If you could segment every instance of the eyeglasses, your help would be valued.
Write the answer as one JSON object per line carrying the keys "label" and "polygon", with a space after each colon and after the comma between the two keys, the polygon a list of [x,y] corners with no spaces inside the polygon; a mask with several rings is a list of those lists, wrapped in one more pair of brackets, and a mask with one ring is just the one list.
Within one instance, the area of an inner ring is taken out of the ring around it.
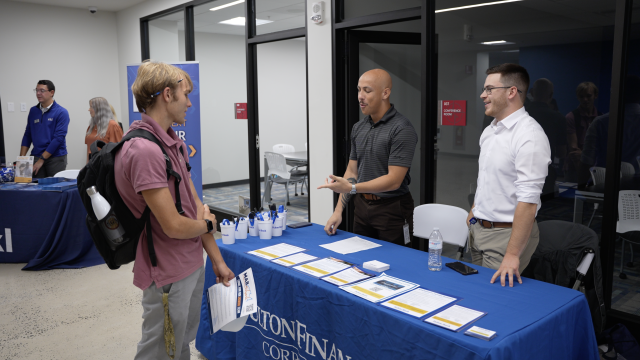
{"label": "eyeglasses", "polygon": [[[151,96],[152,99],[154,97],[157,96],[163,92],[161,91],[160,91],[156,93],[152,95]],[[179,83],[185,79],[181,79],[176,82]]]}
{"label": "eyeglasses", "polygon": [[38,94],[36,93],[45,94],[43,93],[48,92],[51,90],[39,89],[33,89],[34,93]]}
{"label": "eyeglasses", "polygon": [[[481,93],[487,92],[486,93],[487,95],[491,95],[492,94],[492,90],[495,89],[507,88],[516,87],[514,86],[505,86],[501,87],[486,87],[481,89]],[[522,93],[522,91],[516,88],[516,90],[520,93]]]}

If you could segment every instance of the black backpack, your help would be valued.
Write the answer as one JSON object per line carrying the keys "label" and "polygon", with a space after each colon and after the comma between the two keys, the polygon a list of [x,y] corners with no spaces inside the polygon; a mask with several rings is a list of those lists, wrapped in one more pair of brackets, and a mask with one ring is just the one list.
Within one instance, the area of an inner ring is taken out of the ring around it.
{"label": "black backpack", "polygon": [[[148,205],[140,218],[136,218],[124,202],[116,187],[114,169],[115,155],[125,142],[133,138],[144,138],[158,145],[162,151],[166,162],[167,181],[172,175],[175,179],[176,208],[179,214],[184,213],[181,205],[179,185],[182,180],[180,175],[172,169],[171,161],[157,138],[151,133],[142,129],[135,129],[126,134],[119,143],[105,143],[99,140],[91,144],[91,154],[89,162],[79,173],[77,180],[79,194],[87,212],[86,223],[92,238],[98,251],[110,269],[117,269],[122,265],[135,260],[137,247],[141,233],[146,227],[148,248],[151,262],[153,266],[157,266],[157,260],[152,238],[150,216],[150,210]],[[125,231],[122,242],[115,246],[104,236],[94,213],[90,197],[85,190],[94,185],[97,190],[109,203],[113,212]],[[192,170],[181,146],[181,152],[185,157],[187,169]]]}

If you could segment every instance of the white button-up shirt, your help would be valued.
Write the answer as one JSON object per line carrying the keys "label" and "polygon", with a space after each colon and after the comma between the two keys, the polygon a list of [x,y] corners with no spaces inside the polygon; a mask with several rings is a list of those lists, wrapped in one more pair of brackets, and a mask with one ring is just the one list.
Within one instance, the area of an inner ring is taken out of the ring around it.
{"label": "white button-up shirt", "polygon": [[537,204],[536,215],[541,206],[540,197],[545,180],[548,173],[548,166],[551,162],[549,141],[541,126],[522,107],[498,123],[495,118],[483,132],[480,138],[480,144],[479,171],[473,213],[475,217],[485,220],[500,222],[513,222],[514,215],[517,203],[521,202]]}

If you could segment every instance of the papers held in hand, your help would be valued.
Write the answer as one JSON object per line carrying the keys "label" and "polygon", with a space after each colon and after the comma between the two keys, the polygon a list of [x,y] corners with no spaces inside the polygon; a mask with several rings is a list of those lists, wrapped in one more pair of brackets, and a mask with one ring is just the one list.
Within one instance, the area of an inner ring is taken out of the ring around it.
{"label": "papers held in hand", "polygon": [[220,330],[232,332],[236,332],[242,329],[246,322],[249,315],[257,312],[257,296],[253,274],[251,267],[249,269],[240,274],[230,281],[230,285],[228,288],[221,283],[211,286],[207,291],[207,300],[210,312],[210,322],[211,326],[210,333],[212,334]]}

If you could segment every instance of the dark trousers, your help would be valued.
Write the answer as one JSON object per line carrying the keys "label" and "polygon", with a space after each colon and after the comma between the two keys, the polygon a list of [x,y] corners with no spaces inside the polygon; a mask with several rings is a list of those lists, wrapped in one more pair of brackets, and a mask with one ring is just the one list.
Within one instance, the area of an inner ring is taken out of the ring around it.
{"label": "dark trousers", "polygon": [[[67,162],[67,155],[57,157],[51,157],[45,160],[43,166],[39,170],[37,174],[33,174],[33,178],[41,178],[52,177],[59,172],[66,170]],[[37,156],[34,156],[34,164],[41,158]]]}
{"label": "dark trousers", "polygon": [[[417,242],[413,241],[413,217],[414,203],[411,194],[407,194],[390,198],[382,198],[378,200],[366,200],[362,194],[356,194],[354,201],[355,209],[353,230],[356,234],[390,242],[397,244],[415,248]],[[411,242],[405,245],[403,227],[406,222],[409,226],[409,233]]]}

